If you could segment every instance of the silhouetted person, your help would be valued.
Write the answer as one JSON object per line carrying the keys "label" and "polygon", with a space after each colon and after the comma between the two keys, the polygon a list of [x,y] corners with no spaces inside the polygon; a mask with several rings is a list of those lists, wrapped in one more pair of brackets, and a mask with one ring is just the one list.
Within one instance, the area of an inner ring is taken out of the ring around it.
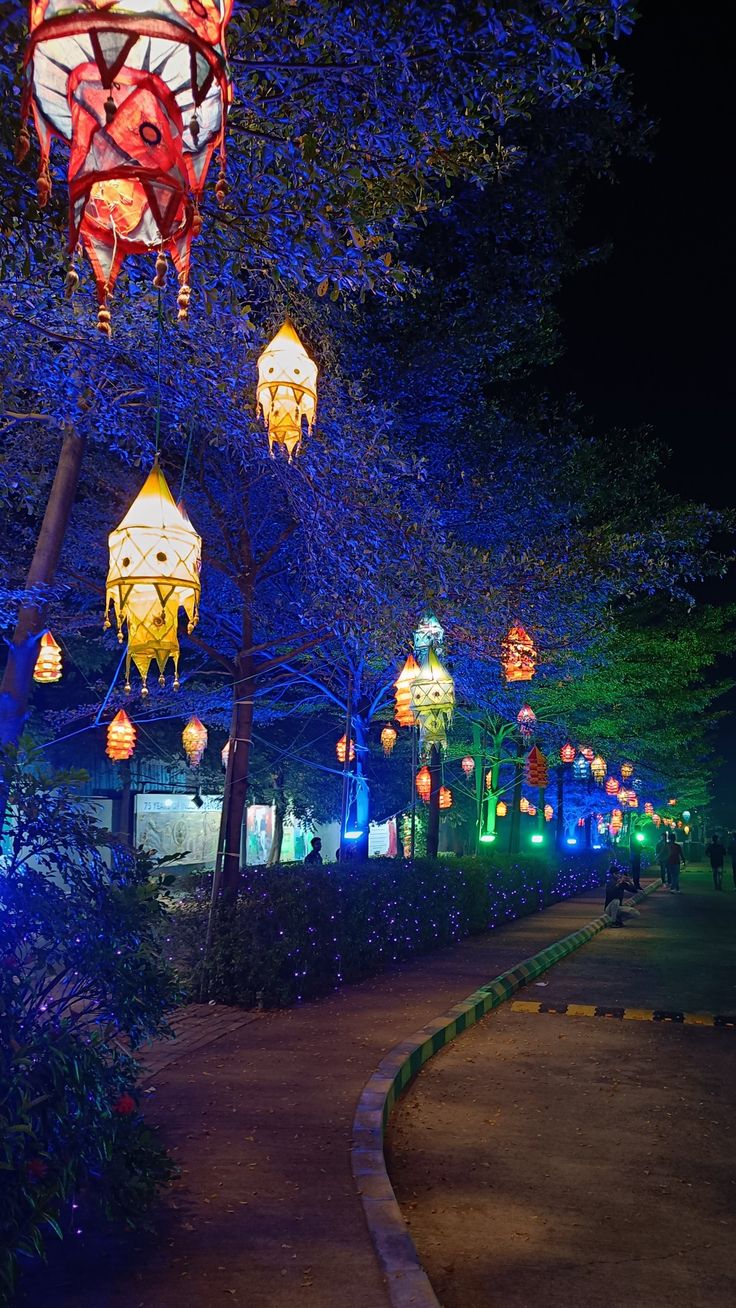
{"label": "silhouetted person", "polygon": [[669,884],[669,888],[672,893],[680,893],[679,879],[680,868],[685,866],[683,847],[677,843],[675,832],[670,832],[668,838],[668,846],[667,869]]}
{"label": "silhouetted person", "polygon": [[667,883],[668,871],[668,861],[669,849],[666,831],[661,836],[655,850],[655,856],[659,865],[662,884]]}
{"label": "silhouetted person", "polygon": [[622,915],[622,905],[624,896],[626,892],[634,893],[636,888],[618,864],[612,863],[608,870],[605,885],[605,912],[611,920],[612,925],[619,927],[623,926]]}
{"label": "silhouetted person", "polygon": [[711,837],[710,841],[706,847],[705,852],[710,862],[712,871],[714,888],[717,890],[722,890],[722,880],[724,859],[726,851],[725,847],[718,834],[714,833]]}
{"label": "silhouetted person", "polygon": [[323,865],[323,860],[321,855],[322,839],[316,836],[311,839],[311,852],[305,856],[304,865]]}
{"label": "silhouetted person", "polygon": [[641,859],[641,848],[637,845],[630,847],[630,856],[629,860],[631,879],[637,892],[640,891]]}
{"label": "silhouetted person", "polygon": [[731,859],[732,869],[732,874],[735,890],[736,888],[736,832],[731,832],[729,838],[728,853]]}

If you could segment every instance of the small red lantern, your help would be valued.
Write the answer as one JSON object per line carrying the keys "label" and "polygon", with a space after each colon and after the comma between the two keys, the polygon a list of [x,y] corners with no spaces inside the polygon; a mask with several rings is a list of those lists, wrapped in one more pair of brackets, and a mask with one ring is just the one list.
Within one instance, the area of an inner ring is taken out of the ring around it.
{"label": "small red lantern", "polygon": [[532,708],[528,704],[524,704],[517,715],[517,721],[522,735],[527,736],[531,736],[537,721],[536,716]]}
{"label": "small red lantern", "polygon": [[594,756],[594,750],[589,746],[580,746],[580,752],[585,759],[588,763],[592,763]]}
{"label": "small red lantern", "polygon": [[57,683],[62,677],[62,658],[61,649],[48,629],[41,638],[40,646],[33,673],[33,680],[40,684],[50,684]]}
{"label": "small red lantern", "polygon": [[439,808],[442,810],[446,810],[451,808],[453,804],[453,799],[451,787],[441,786],[439,792]]}
{"label": "small red lantern", "polygon": [[547,822],[551,821],[553,817],[554,813],[553,807],[549,804],[545,804],[544,809],[544,817]]}
{"label": "small red lantern", "polygon": [[380,739],[384,755],[387,757],[391,755],[397,739],[397,732],[392,726],[385,726],[381,732]]}
{"label": "small red lantern", "polygon": [[610,776],[605,783],[605,789],[608,795],[614,796],[618,794],[620,789],[620,784],[617,778]]}
{"label": "small red lantern", "polygon": [[533,817],[537,817],[537,807],[531,804],[530,804],[527,810],[528,816]]}
{"label": "small red lantern", "polygon": [[106,751],[109,758],[114,761],[123,761],[129,759],[134,752],[136,741],[137,732],[135,727],[124,710],[121,709],[108,725]]}
{"label": "small red lantern", "polygon": [[577,825],[580,829],[581,828],[585,826],[585,820],[583,817],[579,817],[577,821]]}
{"label": "small red lantern", "polygon": [[565,743],[560,750],[560,755],[561,759],[564,764],[573,764],[576,754],[576,748],[569,742]]}
{"label": "small red lantern", "polygon": [[[346,737],[344,733],[343,736],[336,742],[336,753],[338,761],[343,764],[345,763],[346,753]],[[351,737],[349,744],[349,761],[352,762],[355,758],[355,747],[354,742]]]}
{"label": "small red lantern", "polygon": [[620,770],[622,778],[629,779],[633,775],[634,769],[634,765],[630,762],[623,762],[621,765]]}
{"label": "small red lantern", "polygon": [[515,625],[510,628],[505,639],[502,643],[502,664],[507,682],[530,681],[535,673],[537,657],[537,651],[534,642],[521,625]]}
{"label": "small red lantern", "polygon": [[466,754],[461,761],[461,767],[464,774],[468,779],[473,774],[475,766],[475,762],[472,756]]}
{"label": "small red lantern", "polygon": [[546,758],[538,747],[534,745],[526,758],[525,771],[526,779],[528,784],[537,788],[544,788],[548,783],[548,770]]}
{"label": "small red lantern", "polygon": [[431,788],[431,774],[429,769],[425,764],[417,773],[415,783],[418,796],[423,802],[428,803],[430,798]]}

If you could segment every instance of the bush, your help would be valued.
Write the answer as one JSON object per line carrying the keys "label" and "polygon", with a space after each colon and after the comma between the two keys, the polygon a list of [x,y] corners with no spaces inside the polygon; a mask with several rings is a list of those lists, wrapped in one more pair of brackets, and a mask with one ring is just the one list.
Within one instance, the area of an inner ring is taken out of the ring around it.
{"label": "bush", "polygon": [[415,956],[493,928],[601,883],[606,859],[593,855],[560,862],[532,852],[521,861],[509,856],[416,861],[413,868],[396,860],[371,860],[367,863],[246,869],[241,895],[235,907],[222,905],[206,963],[203,950],[207,912],[204,895],[175,913],[174,948],[187,976],[189,990],[195,998],[202,992],[227,1004],[281,1006],[323,995],[344,983],[358,981]]}
{"label": "bush", "polygon": [[71,776],[49,776],[8,762],[5,772],[12,814],[0,869],[0,1164],[2,1200],[0,1207],[0,1298],[13,1292],[20,1256],[42,1257],[49,1231],[64,1237],[95,1212],[130,1226],[137,1224],[158,1188],[173,1172],[169,1160],[139,1113],[136,1094],[137,1066],[131,1051],[144,1040],[166,1033],[165,1015],[179,998],[173,973],[161,956],[159,941],[164,914],[160,901],[163,878],[152,879],[150,866],[136,861],[128,850],[114,845],[74,794]]}

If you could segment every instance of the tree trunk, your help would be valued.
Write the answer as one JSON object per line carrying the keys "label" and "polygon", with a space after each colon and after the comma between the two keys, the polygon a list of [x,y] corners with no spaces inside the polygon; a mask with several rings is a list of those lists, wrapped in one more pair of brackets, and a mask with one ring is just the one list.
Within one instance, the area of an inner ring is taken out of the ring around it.
{"label": "tree trunk", "polygon": [[354,856],[359,862],[368,860],[370,811],[370,798],[369,785],[364,768],[364,758],[368,750],[367,740],[368,730],[365,721],[362,717],[354,715],[353,722],[355,733],[356,758],[355,775],[355,810],[356,830],[362,831],[360,838],[353,843]]}
{"label": "tree trunk", "polygon": [[[55,475],[33,557],[26,579],[26,588],[50,586],[54,581],[59,558],[76,492],[84,448],[84,440],[68,428],[64,436]],[[20,738],[26,718],[40,636],[44,628],[44,608],[42,604],[23,606],[20,610],[0,688],[0,746],[16,746]],[[4,799],[0,792],[0,819],[4,812]]]}
{"label": "tree trunk", "polygon": [[432,745],[430,750],[429,765],[431,780],[427,829],[427,857],[433,859],[438,858],[439,834],[439,794],[441,783],[441,773],[439,749],[437,745]]}
{"label": "tree trunk", "polygon": [[556,832],[556,842],[558,849],[562,849],[564,844],[564,833],[565,829],[564,822],[564,774],[565,765],[561,763],[556,769],[557,775],[557,809]]}
{"label": "tree trunk", "polygon": [[515,769],[515,781],[514,781],[510,829],[509,852],[513,854],[519,853],[520,839],[520,821],[521,817],[520,802],[522,795],[523,769],[522,763],[517,763]]}
{"label": "tree trunk", "polygon": [[284,821],[286,809],[286,803],[283,786],[283,773],[280,769],[274,778],[274,819],[273,836],[266,864],[271,867],[280,863],[283,843]]}

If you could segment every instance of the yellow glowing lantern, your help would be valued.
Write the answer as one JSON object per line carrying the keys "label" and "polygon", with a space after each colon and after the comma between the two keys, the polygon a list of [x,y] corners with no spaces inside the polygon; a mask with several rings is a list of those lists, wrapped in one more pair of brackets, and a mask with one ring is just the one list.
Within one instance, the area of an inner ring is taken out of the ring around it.
{"label": "yellow glowing lantern", "polygon": [[521,625],[515,625],[510,628],[505,639],[502,643],[502,661],[506,682],[530,681],[535,673],[537,657],[537,651],[533,640]]}
{"label": "yellow glowing lantern", "polygon": [[441,786],[439,792],[439,808],[442,810],[446,810],[452,807],[453,803],[453,797],[451,788],[445,786]]}
{"label": "yellow glowing lantern", "polygon": [[519,802],[519,808],[522,813],[528,813],[530,809],[530,805],[529,801],[526,797],[522,797]]}
{"label": "yellow glowing lantern", "polygon": [[[346,737],[344,733],[336,743],[336,753],[338,761],[344,764],[346,757]],[[355,744],[351,737],[349,744],[349,761],[352,762],[355,758]]]}
{"label": "yellow glowing lantern", "polygon": [[412,708],[412,685],[421,670],[414,656],[410,653],[395,684],[395,718],[400,726],[415,726],[416,720]]}
{"label": "yellow glowing lantern", "polygon": [[606,774],[606,761],[601,755],[597,755],[590,761],[591,773],[598,782],[602,781]]}
{"label": "yellow glowing lantern", "polygon": [[472,756],[466,754],[461,761],[461,767],[464,774],[468,779],[473,774],[475,766],[475,762]]}
{"label": "yellow glowing lantern", "polygon": [[107,734],[106,752],[109,758],[114,761],[121,761],[128,760],[132,755],[135,748],[137,732],[135,727],[124,710],[121,709],[108,725]]}
{"label": "yellow glowing lantern", "polygon": [[159,684],[164,685],[164,668],[170,658],[174,664],[174,688],[178,689],[178,612],[183,607],[188,619],[188,632],[197,624],[200,592],[201,542],[184,512],[175,503],[157,459],[143,487],[118,527],[109,535],[109,567],[107,579],[105,628],[110,627],[109,608],[112,603],[117,624],[119,642],[123,640],[123,623],[127,623],[126,690],[130,691],[130,664],[136,665],[142,680],[142,694],[147,694],[146,678],[153,661],[159,668]]}
{"label": "yellow glowing lantern", "polygon": [[503,800],[499,800],[496,806],[496,813],[497,817],[502,818],[506,817],[508,810],[508,806]]}
{"label": "yellow glowing lantern", "polygon": [[390,726],[385,726],[381,732],[380,739],[384,755],[387,757],[391,755],[397,739],[397,733],[394,728]]}
{"label": "yellow glowing lantern", "polygon": [[431,774],[428,766],[423,766],[416,775],[415,782],[417,793],[423,802],[428,803],[430,798],[431,788]]}
{"label": "yellow glowing lantern", "polygon": [[437,745],[445,747],[447,743],[446,731],[451,721],[455,702],[453,678],[447,672],[430,645],[427,654],[427,660],[419,669],[411,684],[411,700],[412,708],[419,722],[420,734],[423,746]]}
{"label": "yellow glowing lantern", "polygon": [[537,817],[537,806],[530,804],[527,811],[529,817]]}
{"label": "yellow glowing lantern", "polygon": [[630,762],[623,762],[620,768],[621,776],[626,780],[632,776],[634,771],[634,765]]}
{"label": "yellow glowing lantern", "polygon": [[690,826],[686,824],[683,827],[683,831],[685,836],[689,836],[690,832]]}
{"label": "yellow glowing lantern", "polygon": [[182,731],[182,744],[190,765],[195,768],[199,764],[207,746],[208,738],[208,730],[195,714],[188,722]]}
{"label": "yellow glowing lantern", "polygon": [[667,800],[668,806],[672,807],[676,806],[678,801],[677,798],[671,798]]}
{"label": "yellow glowing lantern", "polygon": [[544,817],[547,822],[551,821],[554,815],[554,811],[552,805],[548,804],[545,804],[543,812],[544,812]]}
{"label": "yellow glowing lantern", "polygon": [[40,684],[50,684],[57,683],[62,677],[62,658],[61,649],[48,629],[41,638],[40,646],[33,673],[33,680]]}
{"label": "yellow glowing lantern", "polygon": [[291,323],[287,319],[258,359],[257,407],[264,419],[268,432],[269,451],[273,454],[274,445],[284,445],[290,462],[299,448],[303,434],[302,423],[306,420],[308,431],[312,431],[316,410],[318,368],[309,356]]}

